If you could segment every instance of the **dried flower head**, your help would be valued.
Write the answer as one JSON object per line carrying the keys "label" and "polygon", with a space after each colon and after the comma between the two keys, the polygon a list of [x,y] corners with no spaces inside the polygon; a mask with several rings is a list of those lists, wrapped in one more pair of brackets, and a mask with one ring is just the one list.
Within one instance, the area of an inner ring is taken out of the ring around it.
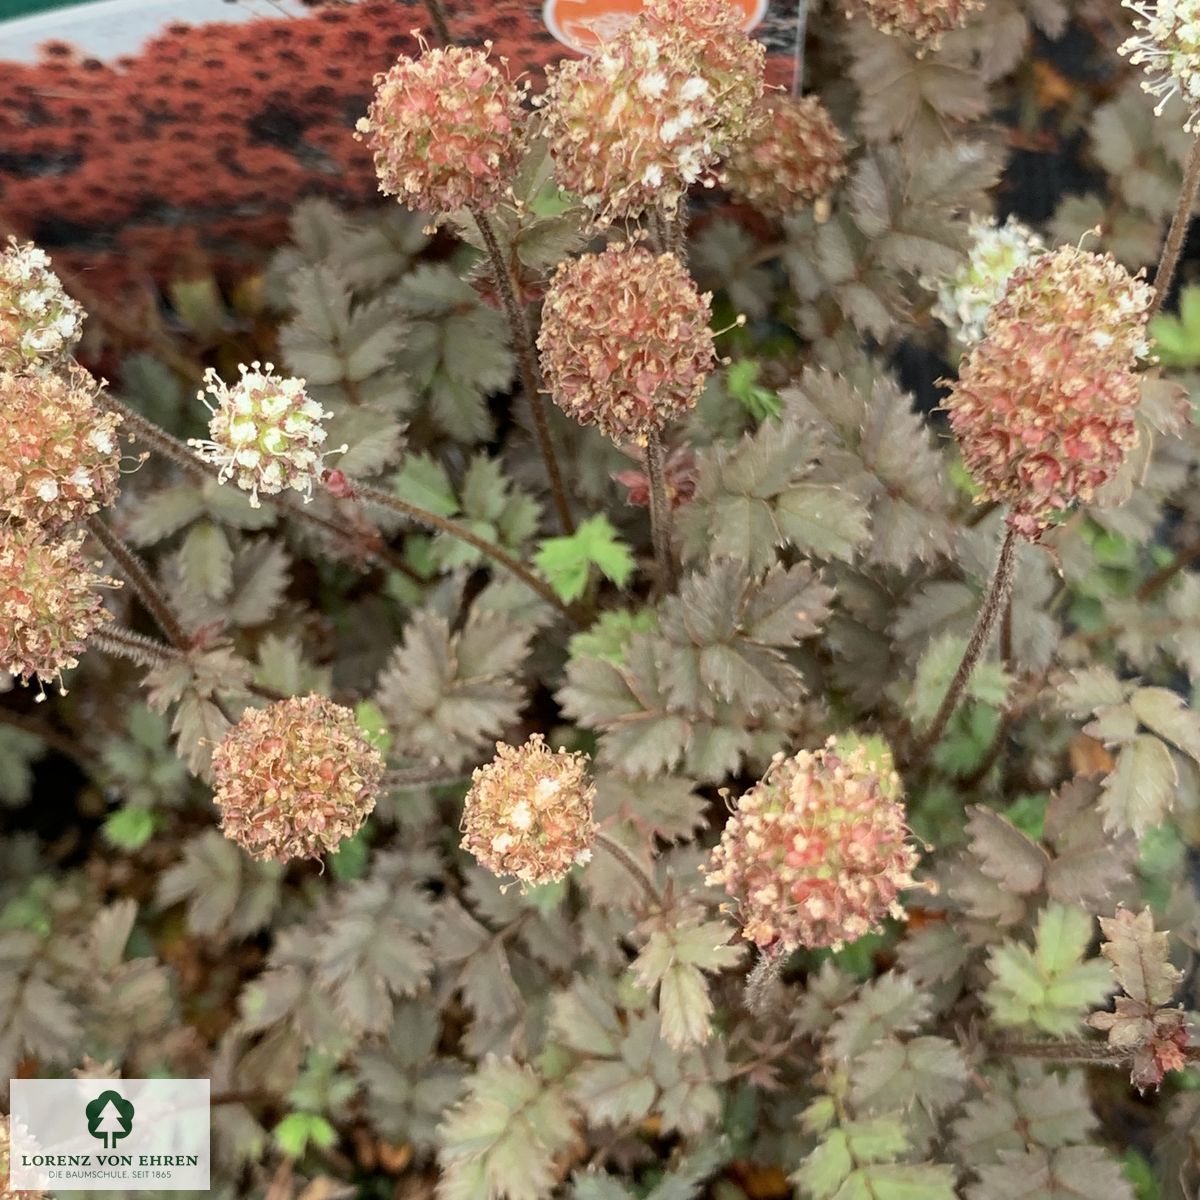
{"label": "dried flower head", "polygon": [[0,515],[54,528],[87,515],[112,502],[116,496],[120,454],[117,435],[119,416],[98,406],[101,385],[83,368],[73,365],[65,373],[27,374],[0,371]]}
{"label": "dried flower head", "polygon": [[316,694],[274,702],[265,708],[247,710],[213,751],[214,800],[221,811],[221,831],[257,859],[283,862],[334,852],[342,840],[356,833],[375,806],[377,789],[384,773],[384,761],[379,751],[366,740],[350,710]]}
{"label": "dried flower head", "polygon": [[546,299],[538,342],[545,381],[557,404],[583,424],[595,424],[612,440],[642,443],[695,404],[716,361],[710,318],[710,294],[700,294],[680,261],[672,254],[655,255],[644,247],[615,243],[599,254],[587,254],[560,264]]}
{"label": "dried flower head", "polygon": [[0,257],[0,369],[7,371],[40,370],[56,366],[68,355],[80,336],[85,314],[81,306],[66,293],[59,279],[50,268],[50,258],[32,243],[21,243],[9,236],[7,249]]}
{"label": "dried flower head", "polygon": [[873,26],[883,33],[908,37],[925,49],[937,49],[945,33],[962,27],[972,12],[982,9],[984,0],[855,0],[847,15],[863,10]]}
{"label": "dried flower head", "polygon": [[1036,538],[1056,512],[1092,499],[1097,489],[1112,478],[1137,440],[1134,419],[1140,392],[1133,369],[1138,357],[1147,354],[1146,325],[1153,290],[1108,255],[1099,255],[1068,246],[1039,256],[1017,270],[987,320],[983,339],[964,359],[946,405],[967,468],[982,490],[980,498],[1010,505],[1009,523],[1026,537]]}
{"label": "dried flower head", "polygon": [[903,917],[897,896],[915,884],[912,874],[919,855],[909,842],[897,776],[872,763],[862,745],[843,755],[832,738],[823,750],[803,751],[788,759],[779,754],[766,777],[741,798],[712,854],[706,878],[736,899],[746,938],[764,949],[839,947],[874,930],[887,915]]}
{"label": "dried flower head", "polygon": [[1123,5],[1134,13],[1134,27],[1138,32],[1119,47],[1119,53],[1129,57],[1131,63],[1143,66],[1150,77],[1141,83],[1143,90],[1159,99],[1154,112],[1160,116],[1172,96],[1179,94],[1188,109],[1184,129],[1193,132],[1200,128],[1200,24],[1200,7],[1195,0],[1162,0],[1154,5],[1137,0],[1123,0]]}
{"label": "dried flower head", "polygon": [[499,742],[494,760],[475,771],[464,804],[461,844],[486,868],[498,876],[511,876],[532,887],[561,879],[574,864],[589,861],[594,833],[593,804],[595,790],[588,777],[586,755],[548,750],[541,735],[536,733],[519,749]]}
{"label": "dried flower head", "polygon": [[112,618],[105,608],[98,589],[121,586],[116,580],[96,574],[80,553],[83,532],[58,540],[33,524],[0,523],[0,667],[26,685],[36,674],[42,682],[60,682],[61,671],[74,667],[88,637]]}
{"label": "dried flower head", "polygon": [[203,390],[197,394],[212,414],[209,440],[190,439],[188,444],[198,449],[201,458],[218,466],[220,483],[233,478],[238,487],[250,493],[250,505],[259,507],[259,494],[276,494],[288,487],[302,493],[306,501],[311,498],[313,486],[320,482],[325,454],[321,449],[327,434],[321,422],[332,415],[306,394],[304,379],[275,376],[273,363],[240,365],[240,380],[230,388],[210,367],[205,374],[206,391],[217,401],[214,409]]}
{"label": "dried flower head", "polygon": [[1015,271],[1044,249],[1044,244],[1035,232],[1011,216],[1001,227],[994,218],[972,217],[969,227],[971,243],[966,260],[951,277],[940,281],[921,280],[925,286],[936,288],[938,299],[932,311],[963,347],[970,348],[982,338],[988,315],[1005,290],[1009,280]]}
{"label": "dried flower head", "polygon": [[[0,1115],[0,1200],[40,1200],[47,1195],[42,1191],[23,1188],[19,1191],[11,1187],[10,1179],[11,1145],[10,1120],[8,1116]],[[22,1144],[28,1148],[28,1143],[23,1135]]]}
{"label": "dried flower head", "polygon": [[783,215],[827,195],[845,175],[846,144],[843,136],[821,101],[813,95],[798,99],[772,95],[765,104],[766,119],[732,153],[726,167],[726,185],[733,194],[766,212]]}
{"label": "dried flower head", "polygon": [[356,136],[372,149],[381,191],[420,211],[442,213],[466,207],[487,209],[499,201],[511,183],[522,153],[525,114],[521,104],[525,89],[509,80],[505,59],[499,67],[489,60],[486,50],[452,47],[424,51],[417,59],[402,57],[389,71],[375,76],[376,93],[367,116],[358,120]]}
{"label": "dried flower head", "polygon": [[589,57],[548,69],[548,87],[540,102],[546,106],[546,132],[558,182],[588,205],[603,222],[661,207],[672,213],[691,183],[712,187],[719,179],[715,166],[754,126],[763,89],[764,48],[742,30],[742,14],[724,0],[651,0],[636,20]]}

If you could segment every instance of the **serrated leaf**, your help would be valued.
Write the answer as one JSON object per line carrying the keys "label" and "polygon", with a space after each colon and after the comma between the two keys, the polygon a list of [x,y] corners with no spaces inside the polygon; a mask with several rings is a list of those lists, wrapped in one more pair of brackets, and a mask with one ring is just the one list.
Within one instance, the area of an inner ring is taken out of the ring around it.
{"label": "serrated leaf", "polygon": [[1200,715],[1194,712],[1180,695],[1165,688],[1148,687],[1135,690],[1129,698],[1129,704],[1138,720],[1154,734],[1175,746],[1194,760],[1200,762]]}
{"label": "serrated leaf", "polygon": [[569,603],[579,598],[587,587],[590,570],[593,566],[619,587],[624,587],[634,569],[634,560],[628,545],[619,538],[616,530],[606,516],[598,514],[579,524],[573,534],[543,541],[534,557],[534,563],[563,601]]}
{"label": "serrated leaf", "polygon": [[1140,734],[1122,748],[1116,768],[1103,780],[1100,807],[1106,831],[1118,833],[1130,832],[1138,837],[1163,820],[1172,805],[1178,778],[1176,765],[1169,749],[1159,738]]}
{"label": "serrated leaf", "polygon": [[1120,908],[1112,918],[1100,917],[1100,926],[1107,940],[1101,944],[1101,953],[1111,962],[1114,978],[1127,996],[1151,1005],[1164,1005],[1169,1003],[1182,978],[1182,972],[1170,964],[1169,957],[1169,939],[1167,933],[1155,931],[1152,912],[1147,908],[1137,914]]}
{"label": "serrated leaf", "polygon": [[820,484],[801,484],[790,488],[778,497],[775,508],[777,522],[785,537],[802,553],[848,561],[852,560],[858,547],[866,541],[869,535],[867,511],[857,497],[837,487]]}

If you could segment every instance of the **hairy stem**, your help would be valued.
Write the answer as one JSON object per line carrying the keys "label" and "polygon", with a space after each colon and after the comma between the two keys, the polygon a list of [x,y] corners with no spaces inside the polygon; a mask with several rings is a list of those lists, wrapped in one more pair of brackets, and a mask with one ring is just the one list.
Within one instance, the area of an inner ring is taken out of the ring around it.
{"label": "hairy stem", "polygon": [[123,628],[110,626],[92,633],[88,640],[89,646],[116,657],[122,658],[147,668],[154,668],[169,662],[182,662],[185,657],[183,652],[167,644]]}
{"label": "hairy stem", "polygon": [[772,996],[783,967],[787,955],[763,951],[746,979],[744,997],[746,1007],[754,1016],[763,1017],[770,1015]]}
{"label": "hairy stem", "polygon": [[1148,577],[1136,591],[1136,599],[1145,601],[1152,598],[1172,581],[1178,574],[1200,558],[1200,537],[1181,549],[1171,561]]}
{"label": "hairy stem", "polygon": [[664,898],[652,878],[626,847],[606,833],[598,830],[594,836],[594,844],[601,847],[617,860],[636,881],[652,906],[660,910],[666,907]]}
{"label": "hairy stem", "polygon": [[541,391],[535,344],[524,309],[519,300],[516,283],[489,216],[481,210],[472,208],[472,213],[487,248],[491,269],[510,327],[522,385],[530,406],[536,439],[546,468],[553,500],[562,530],[568,535],[574,532],[574,523],[551,436],[545,401]]}
{"label": "hairy stem", "polygon": [[675,587],[676,575],[672,550],[671,527],[671,508],[666,485],[663,448],[660,435],[656,432],[649,435],[645,451],[645,460],[649,485],[649,496],[653,548],[663,591],[670,591]]}
{"label": "hairy stem", "polygon": [[994,575],[963,657],[930,727],[919,742],[910,762],[910,766],[920,764],[937,745],[987,645],[997,618],[1006,606],[1012,586],[1018,535],[1011,526],[1005,534]]}
{"label": "hairy stem", "polygon": [[103,546],[142,603],[174,646],[185,650],[190,645],[190,638],[178,620],[165,596],[139,558],[101,517],[92,514],[86,521],[86,528]]}
{"label": "hairy stem", "polygon": [[[992,1057],[1032,1058],[1059,1063],[1088,1063],[1101,1066],[1128,1067],[1132,1064],[1132,1051],[1113,1046],[1105,1041],[1075,1040],[1039,1041],[1004,1040],[990,1043],[988,1049]],[[1191,1063],[1200,1063],[1200,1046],[1182,1047],[1181,1054]]]}
{"label": "hairy stem", "polygon": [[401,768],[390,770],[384,775],[381,784],[381,791],[410,789],[427,786],[436,786],[464,782],[472,778],[469,772],[447,770],[446,766],[429,766],[425,767]]}
{"label": "hairy stem", "polygon": [[435,33],[438,40],[443,47],[452,45],[452,40],[444,7],[441,0],[424,0]]}
{"label": "hairy stem", "polygon": [[394,511],[427,528],[448,534],[475,548],[507,569],[553,607],[577,625],[582,625],[580,618],[568,605],[561,601],[548,584],[500,546],[477,535],[464,525],[413,505],[394,495],[368,485],[352,482],[350,486],[356,495],[366,501]]}
{"label": "hairy stem", "polygon": [[1200,135],[1193,143],[1186,165],[1184,176],[1176,207],[1154,276],[1154,293],[1149,312],[1151,318],[1159,311],[1165,301],[1174,277],[1190,222],[1192,210],[1200,183]]}
{"label": "hairy stem", "polygon": [[[412,577],[414,573],[405,560],[378,535],[364,540],[364,531],[347,524],[314,513],[301,503],[294,502],[282,495],[263,497],[263,502],[285,513],[293,519],[362,548],[364,557]],[[100,398],[103,405],[121,417],[128,432],[164,457],[171,460],[192,476],[201,479],[211,478],[213,473],[210,467],[185,444],[112,395],[104,392]]]}

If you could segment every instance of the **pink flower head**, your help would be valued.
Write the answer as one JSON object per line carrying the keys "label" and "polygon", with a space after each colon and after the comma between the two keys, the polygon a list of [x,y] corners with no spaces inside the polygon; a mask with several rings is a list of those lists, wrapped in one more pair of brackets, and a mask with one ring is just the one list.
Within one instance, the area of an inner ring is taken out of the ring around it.
{"label": "pink flower head", "polygon": [[228,732],[213,753],[214,800],[221,812],[221,831],[257,859],[286,862],[294,858],[310,858],[335,851],[343,839],[356,833],[375,806],[377,789],[384,773],[384,761],[379,751],[365,739],[350,710],[316,694],[276,702],[262,709],[248,709]]}
{"label": "pink flower head", "polygon": [[82,368],[74,365],[64,373],[19,374],[0,370],[0,515],[55,528],[90,514],[115,500],[119,471],[118,416],[99,407],[100,384]]}
{"label": "pink flower head", "polygon": [[721,886],[737,903],[745,937],[764,949],[839,947],[876,929],[886,915],[904,916],[898,901],[901,892],[916,885],[912,875],[918,855],[909,842],[897,776],[870,763],[862,745],[843,756],[831,738],[824,749],[784,758],[779,755],[765,778],[740,798],[711,857],[706,881]]}
{"label": "pink flower head", "polygon": [[556,403],[583,424],[594,424],[613,441],[645,444],[648,438],[695,404],[716,361],[710,318],[710,295],[699,293],[681,262],[672,254],[656,255],[644,247],[615,243],[599,254],[586,254],[560,265],[546,299],[538,342],[544,376]]}
{"label": "pink flower head", "polygon": [[464,805],[461,843],[485,868],[499,876],[513,876],[525,885],[534,886],[559,881],[574,864],[590,860],[594,826],[592,816],[595,790],[588,777],[586,755],[548,750],[541,735],[536,733],[520,748],[498,742],[496,758],[475,771]]}
{"label": "pink flower head", "polygon": [[946,405],[967,468],[980,487],[982,499],[1008,504],[1010,524],[1025,536],[1035,539],[1058,511],[1092,500],[1096,491],[1115,475],[1138,438],[1134,423],[1140,388],[1134,372],[1137,358],[1147,353],[1146,324],[1153,290],[1107,255],[1099,255],[1068,246],[1035,258],[1015,272],[987,320],[983,338],[963,361]]}
{"label": "pink flower head", "polygon": [[356,136],[373,151],[380,190],[416,210],[442,214],[465,207],[486,209],[495,205],[510,186],[522,154],[525,114],[522,104],[525,89],[509,80],[503,59],[498,68],[482,49],[452,47],[426,50],[417,58],[401,57],[389,71],[375,76],[376,92],[367,116],[358,120]]}
{"label": "pink flower head", "polygon": [[117,581],[95,574],[79,551],[84,535],[80,532],[62,539],[52,538],[34,524],[0,523],[0,608],[5,618],[0,623],[0,667],[27,685],[36,674],[41,681],[60,681],[61,672],[76,665],[87,638],[111,618],[99,595],[99,588],[120,586]]}
{"label": "pink flower head", "polygon": [[871,24],[883,33],[910,38],[923,48],[936,49],[940,44],[944,34],[963,26],[971,13],[983,8],[983,0],[855,0],[848,11],[851,16],[856,11],[864,11]]}
{"label": "pink flower head", "polygon": [[726,185],[733,194],[766,212],[784,215],[804,204],[826,196],[845,174],[846,142],[824,105],[814,95],[795,100],[785,96],[772,96],[765,104],[767,119],[732,153],[726,170]]}
{"label": "pink flower head", "polygon": [[648,209],[662,208],[672,213],[693,182],[712,187],[718,180],[715,164],[752,129],[763,89],[764,48],[743,31],[741,13],[724,0],[651,0],[634,22],[615,37],[601,44],[593,55],[550,69],[545,97],[546,130],[558,182],[588,205],[602,221],[635,216]]}

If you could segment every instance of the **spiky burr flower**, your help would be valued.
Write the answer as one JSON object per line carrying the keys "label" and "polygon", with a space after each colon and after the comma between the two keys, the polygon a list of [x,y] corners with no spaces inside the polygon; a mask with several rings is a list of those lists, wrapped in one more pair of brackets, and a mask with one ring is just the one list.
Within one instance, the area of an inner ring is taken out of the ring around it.
{"label": "spiky burr flower", "polygon": [[1171,97],[1179,93],[1188,110],[1184,130],[1195,132],[1200,125],[1200,0],[1161,0],[1156,4],[1145,3],[1140,0],[1123,0],[1123,5],[1134,13],[1134,27],[1137,32],[1119,47],[1119,52],[1128,57],[1133,64],[1143,66],[1150,77],[1141,83],[1143,90],[1159,99],[1154,112],[1160,116]]}
{"label": "spiky burr flower", "polygon": [[1011,216],[1000,226],[994,218],[972,217],[969,226],[970,246],[967,257],[953,275],[940,281],[922,279],[924,285],[936,289],[938,298],[932,312],[949,330],[962,347],[969,348],[982,338],[987,317],[1003,293],[1013,273],[1046,247],[1035,232]]}
{"label": "spiky burr flower", "polygon": [[721,886],[736,900],[745,937],[765,950],[788,952],[799,947],[839,947],[877,929],[886,915],[903,917],[898,895],[915,884],[912,873],[919,857],[910,842],[896,774],[872,762],[862,744],[843,754],[832,737],[822,750],[800,752],[790,759],[778,754],[764,779],[740,798],[711,857],[706,881]]}
{"label": "spiky burr flower", "polygon": [[[306,394],[304,379],[276,376],[272,363],[239,366],[240,378],[231,388],[211,367],[205,372],[205,389],[197,394],[212,414],[209,427],[210,439],[189,439],[203,459],[219,467],[219,480],[223,483],[232,478],[239,488],[250,493],[250,505],[259,507],[259,494],[277,494],[289,487],[310,500],[314,485],[320,482],[325,454],[321,449],[327,435],[321,422],[332,415]],[[206,392],[217,402],[210,404]]]}
{"label": "spiky burr flower", "polygon": [[99,407],[100,384],[84,369],[74,365],[60,374],[0,372],[0,515],[54,528],[87,515],[112,502],[116,496],[120,454],[117,435],[120,417]]}
{"label": "spiky burr flower", "polygon": [[538,340],[544,377],[556,403],[583,424],[594,424],[613,441],[642,443],[695,404],[716,361],[713,336],[709,327],[711,295],[699,293],[682,263],[672,254],[656,255],[644,247],[615,243],[599,254],[586,254],[560,265],[547,296]]}
{"label": "spiky burr flower", "polygon": [[804,203],[815,201],[827,195],[845,175],[846,144],[843,136],[821,101],[813,95],[797,99],[781,95],[769,97],[764,107],[767,118],[733,152],[726,166],[726,185],[733,194],[764,211],[784,216]]}
{"label": "spiky burr flower", "polygon": [[649,0],[642,13],[617,36],[601,44],[593,55],[549,69],[545,96],[546,130],[559,184],[577,195],[603,221],[635,216],[648,209],[662,208],[672,213],[693,182],[712,187],[719,179],[715,166],[754,126],[763,89],[764,48],[743,31],[741,13],[724,0]]}
{"label": "spiky burr flower", "polygon": [[444,49],[427,49],[417,58],[401,57],[389,71],[375,76],[376,93],[367,116],[358,120],[356,136],[372,150],[381,191],[418,210],[440,214],[464,207],[487,209],[497,203],[511,184],[522,153],[525,115],[522,105],[525,89],[510,80],[504,58],[497,67],[484,50],[450,46]]}
{"label": "spiky burr flower", "polygon": [[214,749],[212,761],[214,800],[221,812],[221,831],[257,859],[284,862],[335,851],[342,840],[356,833],[375,806],[377,790],[385,770],[380,752],[366,740],[351,711],[317,694],[275,702],[263,709],[248,709]]}
{"label": "spiky burr flower", "polygon": [[937,49],[944,34],[963,26],[971,13],[983,8],[983,0],[855,0],[848,10],[850,16],[856,11],[863,11],[873,26],[881,32],[910,38],[924,49]]}
{"label": "spiky burr flower", "polygon": [[526,886],[536,886],[560,880],[574,864],[589,861],[595,829],[593,818],[594,787],[588,777],[586,755],[548,749],[541,734],[535,734],[520,748],[497,742],[495,759],[474,772],[464,806],[461,843],[485,868],[499,876],[513,876]]}
{"label": "spiky burr flower", "polygon": [[89,636],[112,618],[104,607],[99,589],[121,586],[116,580],[96,574],[80,552],[83,532],[58,540],[33,524],[0,522],[0,667],[26,685],[35,675],[43,682],[60,682],[61,672],[75,666]]}
{"label": "spiky burr flower", "polygon": [[1110,257],[1067,246],[1037,257],[1016,271],[988,318],[983,339],[963,361],[946,405],[967,468],[982,490],[979,498],[1009,505],[1009,523],[1025,537],[1036,538],[1057,512],[1088,501],[1115,474],[1138,439],[1134,423],[1140,387],[1134,369],[1137,358],[1148,353],[1146,326],[1153,290]]}
{"label": "spiky burr flower", "polygon": [[80,336],[85,314],[81,306],[66,293],[60,280],[50,268],[50,258],[32,243],[20,243],[10,235],[7,249],[0,257],[0,368],[7,371],[42,370],[54,367],[67,357]]}

